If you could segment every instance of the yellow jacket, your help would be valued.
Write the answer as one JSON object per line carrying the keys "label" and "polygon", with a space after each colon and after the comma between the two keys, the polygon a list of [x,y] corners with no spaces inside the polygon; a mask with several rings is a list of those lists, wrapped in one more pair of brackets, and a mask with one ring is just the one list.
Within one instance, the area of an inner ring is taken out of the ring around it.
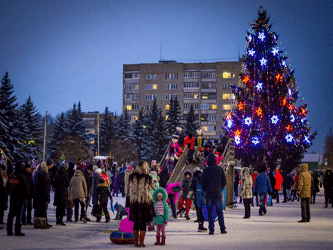
{"label": "yellow jacket", "polygon": [[308,164],[304,163],[300,165],[300,173],[298,185],[298,193],[301,198],[310,198],[311,196],[311,182],[312,178],[310,173],[308,171]]}

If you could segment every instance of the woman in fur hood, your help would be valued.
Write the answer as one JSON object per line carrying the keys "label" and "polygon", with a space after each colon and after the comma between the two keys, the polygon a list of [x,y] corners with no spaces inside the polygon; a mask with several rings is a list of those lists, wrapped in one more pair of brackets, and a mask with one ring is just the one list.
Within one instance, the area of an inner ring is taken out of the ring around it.
{"label": "woman in fur hood", "polygon": [[[155,184],[152,178],[149,174],[149,167],[147,161],[141,161],[138,165],[132,174],[130,174],[127,189],[129,197],[129,201],[130,213],[129,219],[134,223],[133,231],[134,237],[134,242],[135,246],[140,247],[140,246],[145,247],[144,242],[146,231],[146,224],[151,221],[152,221],[155,215],[153,203],[152,195],[150,191],[155,189]],[[140,242],[139,239],[139,232],[140,234]]]}
{"label": "woman in fur hood", "polygon": [[244,167],[242,170],[241,177],[242,175],[241,186],[240,195],[242,198],[244,203],[245,211],[245,216],[242,218],[246,219],[250,218],[250,206],[252,195],[252,184],[253,182],[252,177],[251,177],[249,172],[250,172],[248,167]]}

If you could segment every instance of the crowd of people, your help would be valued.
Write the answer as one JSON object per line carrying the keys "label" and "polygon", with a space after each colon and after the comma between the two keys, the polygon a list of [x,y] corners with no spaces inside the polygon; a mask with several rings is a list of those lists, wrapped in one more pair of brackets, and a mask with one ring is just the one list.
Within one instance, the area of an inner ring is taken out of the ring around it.
{"label": "crowd of people", "polygon": [[[226,141],[204,142],[200,130],[195,137],[191,133],[184,138],[181,129],[177,129],[170,148],[167,153],[166,164],[162,166],[152,160],[150,167],[147,161],[133,162],[122,164],[114,163],[111,158],[106,160],[66,162],[63,158],[55,163],[50,159],[40,163],[36,161],[29,163],[15,162],[15,170],[10,161],[2,162],[1,167],[0,190],[0,223],[4,224],[4,211],[9,208],[7,220],[7,235],[24,236],[21,225],[44,225],[39,228],[48,229],[52,227],[48,220],[48,209],[51,203],[56,207],[56,226],[64,226],[68,223],[86,223],[92,220],[87,213],[88,207],[92,207],[91,214],[99,223],[105,215],[105,223],[110,222],[109,209],[113,210],[113,197],[121,196],[125,198],[125,207],[130,209],[129,220],[134,222],[133,231],[135,246],[144,246],[146,230],[156,230],[156,245],[165,245],[166,239],[165,225],[169,219],[169,206],[171,217],[176,218],[185,216],[186,220],[191,220],[189,214],[191,207],[195,208],[198,226],[198,232],[207,232],[203,222],[208,221],[208,230],[211,235],[215,233],[215,215],[218,220],[221,234],[227,234],[222,207],[222,191],[226,185],[226,177],[223,169],[220,164],[223,159],[222,154]],[[247,167],[243,167],[240,174],[235,170],[234,194],[236,198],[240,197],[240,202],[244,202],[245,212],[244,219],[249,219],[251,215],[251,206],[259,205],[259,216],[264,216],[267,212],[267,206],[272,206],[274,198],[279,203],[279,192],[282,188],[284,203],[301,199],[302,219],[298,222],[310,222],[310,203],[315,203],[316,194],[319,190],[319,182],[316,173],[309,173],[307,164],[301,164],[297,173],[284,170],[267,171],[267,166],[263,163],[255,170],[251,170]],[[194,164],[194,169],[184,171],[182,181],[169,184],[169,178],[186,146],[188,146],[187,164],[202,161],[206,164],[203,169]],[[333,193],[332,189],[333,183],[332,173],[329,168],[323,176],[323,183],[325,191],[325,207],[331,202]],[[51,200],[50,191],[54,191],[54,200]],[[15,226],[13,231],[13,221],[16,216]]]}

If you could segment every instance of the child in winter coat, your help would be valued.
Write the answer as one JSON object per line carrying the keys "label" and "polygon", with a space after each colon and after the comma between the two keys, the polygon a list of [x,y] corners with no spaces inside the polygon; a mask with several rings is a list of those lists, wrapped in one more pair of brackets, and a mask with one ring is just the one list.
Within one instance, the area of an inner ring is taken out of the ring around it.
{"label": "child in winter coat", "polygon": [[97,187],[98,193],[98,204],[97,220],[96,222],[100,222],[102,215],[102,209],[104,212],[106,220],[105,223],[111,222],[110,221],[110,216],[107,207],[108,202],[108,198],[110,198],[111,202],[113,202],[113,199],[107,184],[102,178],[99,180],[98,189]]}
{"label": "child in winter coat", "polygon": [[169,218],[169,210],[168,205],[166,201],[168,196],[166,190],[163,188],[159,188],[154,191],[153,196],[154,205],[156,217],[154,219],[152,224],[157,225],[157,230],[156,241],[155,245],[165,245],[165,241],[166,237],[165,232],[165,225],[166,225]]}

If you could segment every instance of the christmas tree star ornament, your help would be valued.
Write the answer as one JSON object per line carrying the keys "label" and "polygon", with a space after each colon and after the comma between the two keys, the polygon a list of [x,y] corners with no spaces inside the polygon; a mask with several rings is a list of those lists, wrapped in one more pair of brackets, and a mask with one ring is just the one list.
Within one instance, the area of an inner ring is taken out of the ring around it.
{"label": "christmas tree star ornament", "polygon": [[264,33],[259,33],[258,37],[262,42],[265,38],[265,37]]}
{"label": "christmas tree star ornament", "polygon": [[252,121],[250,117],[246,117],[248,118],[245,118],[245,124],[249,126],[250,125],[252,124]]}
{"label": "christmas tree star ornament", "polygon": [[276,53],[277,55],[279,51],[277,48],[273,48],[272,52],[275,57]]}
{"label": "christmas tree star ornament", "polygon": [[267,60],[268,59],[262,58],[263,59],[259,60],[261,64],[261,66],[266,66]]}
{"label": "christmas tree star ornament", "polygon": [[258,82],[256,86],[255,86],[259,92],[260,90],[261,92],[263,85],[263,83],[262,82]]}
{"label": "christmas tree star ornament", "polygon": [[252,137],[252,142],[255,146],[256,145],[260,143],[259,141],[259,138],[257,137]]}
{"label": "christmas tree star ornament", "polygon": [[248,54],[252,56],[255,54],[255,51],[252,49],[248,51]]}
{"label": "christmas tree star ornament", "polygon": [[287,142],[290,142],[288,143],[292,142],[293,138],[294,137],[290,134],[288,134],[285,138]]}
{"label": "christmas tree star ornament", "polygon": [[277,116],[275,115],[274,114],[271,118],[271,120],[273,124],[277,124],[278,120],[279,120]]}

